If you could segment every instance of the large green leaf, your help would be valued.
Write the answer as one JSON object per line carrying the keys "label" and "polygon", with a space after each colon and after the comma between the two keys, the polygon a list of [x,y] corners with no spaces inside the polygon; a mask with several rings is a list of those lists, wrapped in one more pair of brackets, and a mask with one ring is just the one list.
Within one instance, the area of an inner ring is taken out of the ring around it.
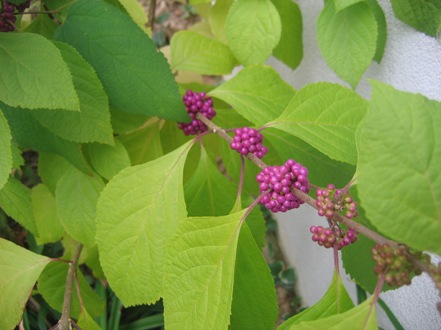
{"label": "large green leaf", "polygon": [[92,246],[95,242],[95,228],[96,206],[101,191],[104,187],[104,183],[98,175],[88,175],[71,166],[57,182],[55,195],[57,211],[60,220],[68,234],[77,241],[87,246]]}
{"label": "large green leaf", "polygon": [[13,140],[21,147],[34,149],[43,152],[48,152],[55,153],[63,157],[79,169],[86,172],[90,172],[90,167],[86,162],[82,154],[81,145],[63,139],[57,136],[40,124],[31,114],[33,110],[15,109],[0,104],[0,107],[8,121],[9,126],[11,129]]}
{"label": "large green leaf", "polygon": [[167,255],[166,280],[166,289],[164,297],[165,325],[167,329],[226,329],[229,323],[232,301],[237,244],[240,230],[240,221],[245,211],[241,211],[222,217],[205,217],[189,218],[180,224],[176,233],[170,243]]}
{"label": "large green leaf", "polygon": [[34,235],[38,244],[41,245],[47,243],[53,243],[59,240],[62,236],[64,232],[64,229],[57,214],[55,198],[47,187],[43,184],[39,184],[31,189],[31,193],[32,213],[35,220],[37,231]]}
{"label": "large green leaf", "polygon": [[284,131],[269,128],[262,131],[265,138],[271,145],[283,161],[291,158],[296,160],[309,169],[308,179],[317,186],[326,187],[330,182],[334,184],[338,187],[344,187],[352,178],[355,171],[355,167],[349,164],[333,160],[304,141]]}
{"label": "large green leaf", "polygon": [[209,23],[213,34],[216,38],[218,40],[225,44],[229,43],[228,42],[226,32],[226,21],[228,12],[234,0],[223,0],[221,1],[216,1],[212,8],[211,7],[210,15],[208,18]]}
{"label": "large green leaf", "polygon": [[336,13],[334,6],[334,1],[327,1],[324,8],[319,17],[317,23],[317,41],[321,52],[327,63],[335,72],[338,76],[355,88],[364,72],[370,64],[375,55],[377,42],[377,25],[374,13],[369,5],[363,1],[348,7]]}
{"label": "large green leaf", "polygon": [[303,29],[301,12],[298,4],[292,1],[280,0],[271,0],[273,4],[276,8],[280,16],[281,22],[281,36],[279,42],[273,51],[273,55],[294,70],[299,65],[303,57],[303,44],[302,35]]}
{"label": "large green leaf", "polygon": [[13,166],[12,149],[11,142],[12,138],[10,130],[6,119],[1,111],[0,112],[0,171],[0,191],[7,181],[12,167]]}
{"label": "large green leaf", "polygon": [[39,123],[57,135],[67,140],[82,143],[97,142],[111,144],[113,143],[112,128],[110,124],[110,116],[107,96],[92,66],[86,62],[76,50],[67,44],[59,42],[55,42],[68,66],[73,76],[73,82],[79,97],[80,105],[80,112],[66,111],[38,110],[32,111],[32,115],[39,121]]}
{"label": "large green leaf", "polygon": [[358,148],[359,155],[358,168],[359,195],[369,221],[383,233],[418,250],[430,250],[441,254],[441,173],[438,168],[441,160],[441,103],[426,98],[421,95],[400,92],[388,85],[372,81],[372,100],[365,119],[362,123]]}
{"label": "large green leaf", "polygon": [[[61,312],[63,304],[67,273],[68,273],[69,264],[62,262],[53,262],[44,270],[38,280],[37,287],[38,291],[49,305],[56,310]],[[81,296],[84,306],[91,315],[95,317],[103,313],[104,305],[104,301],[92,290],[79,268],[77,268],[77,277]],[[79,301],[75,282],[73,285],[71,307],[71,316],[76,319],[80,314],[80,301]]]}
{"label": "large green leaf", "polygon": [[54,31],[55,31],[58,26],[58,24],[53,21],[49,16],[50,15],[43,14],[39,14],[31,23],[30,25],[26,27],[24,31],[41,35],[48,39],[52,39]]}
{"label": "large green leaf", "polygon": [[436,37],[441,28],[441,2],[438,0],[391,0],[392,6],[396,17],[420,31],[432,36]]}
{"label": "large green leaf", "polygon": [[0,191],[0,206],[5,212],[5,213],[32,233],[37,234],[37,231],[34,218],[33,217],[31,203],[31,190],[14,177],[10,176],[9,179]]}
{"label": "large green leaf", "polygon": [[230,330],[255,329],[273,329],[275,325],[278,315],[278,310],[276,293],[273,278],[265,260],[250,231],[246,222],[241,229],[238,241],[235,267],[233,297],[230,325]]}
{"label": "large green leaf", "polygon": [[365,0],[331,0],[334,2],[335,6],[335,11],[338,12],[348,7],[357,3],[367,1]]}
{"label": "large green leaf", "polygon": [[226,31],[229,45],[232,52],[239,62],[245,66],[253,64],[263,64],[268,58],[279,42],[281,34],[281,24],[280,17],[275,7],[270,0],[240,0],[233,3],[228,13]]}
{"label": "large green leaf", "polygon": [[103,270],[113,290],[126,306],[139,304],[152,303],[159,299],[163,292],[163,282],[166,248],[169,239],[175,232],[180,221],[186,217],[186,211],[182,181],[184,164],[189,148],[189,142],[178,149],[155,160],[147,163],[124,169],[111,179],[103,191],[98,202],[97,215],[97,233],[96,238]]}
{"label": "large green leaf", "polygon": [[364,99],[354,92],[338,84],[324,83],[318,83],[309,85],[298,91],[294,97],[279,117],[269,124],[271,126],[291,134],[303,140],[332,159],[356,165],[357,153],[355,145],[355,131],[358,125],[365,113],[368,103]]}
{"label": "large green leaf", "polygon": [[92,1],[84,0],[79,0],[70,7],[65,21],[55,33],[55,38],[68,43],[75,47],[84,58],[93,66],[109,97],[111,105],[121,110],[133,113],[154,115],[177,121],[188,121],[188,116],[178,93],[177,87],[165,58],[156,48],[151,39],[126,15],[111,5],[101,0]]}
{"label": "large green leaf", "polygon": [[[118,138],[122,143],[126,149],[132,165],[142,164],[160,157],[164,154],[161,143],[160,134],[161,127],[164,125],[164,121],[153,118],[146,123],[143,127],[135,131],[125,134],[121,134]],[[176,123],[173,123],[177,131],[182,134],[182,131],[177,129]]]}
{"label": "large green leaf", "polygon": [[276,118],[280,115],[294,95],[295,91],[290,85],[283,81],[277,72],[269,66],[259,65],[255,65],[246,68],[242,70],[234,77],[208,93],[210,95],[220,99],[233,106],[239,114],[256,125],[262,125]]}
{"label": "large green leaf", "polygon": [[206,151],[202,147],[201,156],[197,168],[190,179],[184,187],[186,202],[189,216],[200,216],[204,215],[211,216],[218,216],[228,214],[234,204],[237,193],[237,187],[218,171],[220,170],[215,166],[207,155]]}
{"label": "large green leaf", "polygon": [[[349,295],[344,286],[339,274],[335,273],[330,286],[325,294],[319,302],[300,313],[290,318],[281,325],[278,329],[279,330],[297,329],[304,322],[312,321],[316,320],[329,318],[331,316],[340,314],[352,309],[354,305]],[[324,328],[328,329],[332,323],[330,323]],[[346,329],[345,327],[340,329]]]}
{"label": "large green leaf", "polygon": [[229,74],[237,64],[236,60],[228,47],[219,41],[202,35],[193,31],[179,31],[171,38],[171,63],[173,70],[179,70],[190,71],[210,75],[216,75]]}
{"label": "large green leaf", "polygon": [[372,304],[373,297],[370,298],[354,308],[350,309],[343,313],[335,314],[328,317],[316,318],[310,319],[282,328],[283,324],[279,329],[290,330],[306,330],[327,329],[332,330],[351,329],[374,330],[378,330],[375,305]]}
{"label": "large green leaf", "polygon": [[73,85],[71,74],[58,49],[47,39],[39,35],[31,33],[0,33],[0,64],[2,68],[0,72],[0,101],[12,107],[18,107],[32,109],[44,108],[51,109],[79,110],[79,101]]}
{"label": "large green leaf", "polygon": [[38,277],[51,259],[34,253],[16,245],[13,243],[0,238],[0,329],[14,329],[21,319],[26,303]]}
{"label": "large green leaf", "polygon": [[49,189],[54,196],[55,194],[56,186],[59,179],[64,175],[67,170],[71,167],[69,162],[64,158],[56,154],[50,153],[40,152],[38,159],[38,174],[42,181]]}
{"label": "large green leaf", "polygon": [[91,144],[87,146],[88,154],[92,165],[98,174],[104,178],[109,180],[120,171],[125,168],[131,165],[129,156],[127,151],[123,144],[119,140],[118,138],[115,138],[113,146],[100,144]]}
{"label": "large green leaf", "polygon": [[374,56],[374,60],[379,63],[380,63],[383,56],[386,44],[387,36],[387,24],[385,14],[381,6],[378,4],[378,0],[364,0],[371,8],[374,14],[376,20],[377,26],[377,40],[376,51]]}

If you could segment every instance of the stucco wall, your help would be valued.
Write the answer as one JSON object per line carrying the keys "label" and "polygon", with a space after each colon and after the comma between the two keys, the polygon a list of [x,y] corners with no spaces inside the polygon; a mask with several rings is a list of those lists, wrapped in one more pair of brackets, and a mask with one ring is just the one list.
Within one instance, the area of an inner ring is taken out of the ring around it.
{"label": "stucco wall", "polygon": [[[357,87],[357,92],[366,98],[370,98],[370,87],[367,79],[375,79],[390,84],[400,90],[420,93],[432,99],[441,100],[441,42],[417,31],[395,18],[389,0],[378,0],[386,15],[388,35],[384,56],[380,64],[372,63]],[[310,241],[309,227],[313,224],[320,224],[323,220],[316,215],[316,211],[305,204],[302,208],[283,214],[277,214],[281,242],[289,261],[297,270],[299,278],[298,288],[306,305],[312,305],[322,297],[332,278],[333,266],[332,251],[320,247]],[[424,275],[414,279],[411,286],[382,294],[381,298],[386,302],[406,329],[431,330],[441,329],[441,318],[437,312],[435,305],[438,300],[438,294],[428,276]],[[316,42],[316,20],[323,6],[323,1],[298,0],[303,16],[303,29],[304,57],[300,67],[294,71],[275,59],[271,59],[267,62],[278,70],[282,77],[296,88],[301,88],[306,84],[321,81],[336,82],[348,86],[345,82],[341,81],[326,64],[321,55]],[[379,325],[385,329],[393,329],[384,314],[379,310]],[[355,302],[355,286],[342,270],[342,277],[346,279],[347,287]],[[441,258],[435,257],[435,262],[440,262]]]}

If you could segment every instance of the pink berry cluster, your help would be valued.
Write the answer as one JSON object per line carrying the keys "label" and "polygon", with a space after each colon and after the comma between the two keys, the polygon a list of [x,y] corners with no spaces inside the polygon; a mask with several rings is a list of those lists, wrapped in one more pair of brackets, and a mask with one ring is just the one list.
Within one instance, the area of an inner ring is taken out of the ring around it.
{"label": "pink berry cluster", "polygon": [[196,93],[188,89],[183,97],[183,101],[186,107],[187,112],[192,119],[191,123],[178,123],[178,127],[183,130],[185,135],[196,135],[204,132],[208,130],[207,126],[201,121],[196,118],[197,113],[201,113],[203,115],[208,119],[212,119],[216,114],[213,108],[213,102],[211,98],[207,96],[205,92]]}
{"label": "pink berry cluster", "polygon": [[267,153],[268,149],[262,145],[263,135],[255,129],[247,127],[235,129],[235,135],[232,142],[230,144],[231,149],[235,150],[242,155],[247,155],[248,153],[252,153],[260,159]]}
{"label": "pink berry cluster", "polygon": [[339,213],[346,210],[344,215],[348,218],[353,218],[358,215],[357,204],[349,194],[344,192],[339,189],[335,189],[335,185],[329,184],[326,189],[317,189],[316,192],[317,199],[316,200],[316,205],[318,208],[318,213],[320,216],[324,216],[328,219],[332,218],[335,212]]}
{"label": "pink berry cluster", "polygon": [[379,245],[381,244],[377,244],[371,249],[372,258],[375,262],[374,272],[378,275],[384,274],[384,279],[387,284],[391,286],[400,287],[404,285],[409,285],[411,282],[411,272],[418,276],[422,272],[407,259],[406,254],[407,249],[405,246],[401,246],[395,249],[387,244]]}
{"label": "pink berry cluster", "polygon": [[307,169],[301,164],[289,159],[281,166],[268,166],[256,176],[256,180],[259,182],[260,192],[270,191],[260,199],[260,203],[273,212],[285,212],[288,210],[299,207],[304,201],[295,196],[290,189],[294,187],[306,193],[309,193],[309,182],[307,177],[308,173]]}
{"label": "pink berry cluster", "polygon": [[312,240],[317,243],[321,246],[328,248],[335,246],[340,250],[344,247],[350,244],[355,242],[358,238],[358,234],[351,227],[346,231],[336,226],[325,228],[321,226],[311,226],[309,231],[313,234],[312,236]]}
{"label": "pink berry cluster", "polygon": [[16,21],[16,17],[14,13],[16,10],[20,13],[21,13],[30,6],[30,1],[27,1],[17,6],[8,2],[7,0],[4,0],[2,8],[0,12],[0,32],[10,32],[15,30],[15,26],[14,25]]}

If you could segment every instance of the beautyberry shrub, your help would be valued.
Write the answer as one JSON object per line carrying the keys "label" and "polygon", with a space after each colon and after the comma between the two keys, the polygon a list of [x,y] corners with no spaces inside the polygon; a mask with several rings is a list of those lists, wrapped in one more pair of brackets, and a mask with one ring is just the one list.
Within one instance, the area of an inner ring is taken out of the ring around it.
{"label": "beautyberry shrub", "polygon": [[267,153],[268,149],[262,145],[263,135],[256,130],[248,127],[243,127],[235,130],[235,135],[232,142],[230,144],[231,149],[235,150],[242,155],[247,155],[248,153],[252,153],[260,159]]}
{"label": "beautyberry shrub", "polygon": [[345,210],[347,211],[343,214],[348,218],[353,218],[358,215],[357,204],[349,194],[339,189],[335,189],[335,187],[333,184],[329,184],[326,189],[317,189],[316,192],[317,199],[316,200],[316,205],[318,208],[318,213],[320,216],[324,216],[328,219],[332,218],[335,212],[341,213]]}
{"label": "beautyberry shrub", "polygon": [[0,32],[10,32],[15,30],[15,23],[17,18],[16,17],[14,13],[17,9],[18,13],[23,13],[30,5],[30,1],[27,1],[17,6],[8,2],[9,1],[5,0],[3,2],[2,8],[0,11]]}
{"label": "beautyberry shrub", "polygon": [[[384,274],[384,281],[391,286],[400,287],[404,285],[409,285],[411,282],[411,273],[417,275],[421,275],[421,270],[408,260],[406,256],[407,252],[407,248],[404,246],[400,246],[397,250],[386,244],[381,245],[377,244],[371,249],[372,257],[376,264],[374,271],[377,275]],[[420,258],[425,256],[421,253],[415,257]]]}
{"label": "beautyberry shrub", "polygon": [[269,192],[261,198],[260,203],[273,212],[285,212],[291,209],[297,208],[305,202],[292,193],[291,189],[294,187],[306,193],[310,191],[307,168],[289,158],[283,166],[268,166],[256,176],[256,179],[259,183],[260,193]]}
{"label": "beautyberry shrub", "polygon": [[197,93],[188,89],[183,97],[183,101],[186,107],[187,112],[192,119],[191,123],[178,123],[178,127],[183,131],[185,135],[196,135],[204,132],[208,130],[207,126],[201,121],[196,118],[196,114],[200,113],[208,119],[212,119],[216,114],[213,107],[213,102],[211,98],[207,96],[204,92]]}
{"label": "beautyberry shrub", "polygon": [[340,250],[344,247],[350,244],[355,242],[358,238],[358,234],[351,227],[346,231],[337,226],[333,226],[329,228],[325,228],[321,226],[311,226],[309,231],[313,234],[311,239],[319,245],[328,248],[335,246]]}

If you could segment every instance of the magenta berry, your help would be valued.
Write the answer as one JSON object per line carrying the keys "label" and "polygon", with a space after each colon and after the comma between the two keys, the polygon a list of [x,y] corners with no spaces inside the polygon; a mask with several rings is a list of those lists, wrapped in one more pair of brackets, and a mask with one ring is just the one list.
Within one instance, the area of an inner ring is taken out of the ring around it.
{"label": "magenta berry", "polygon": [[353,218],[358,215],[357,204],[349,194],[344,192],[339,189],[335,189],[335,186],[333,184],[329,184],[326,189],[317,189],[316,192],[317,199],[316,200],[316,205],[318,208],[318,213],[320,216],[324,216],[328,219],[330,219],[334,216],[335,212],[339,213],[345,210],[347,211],[343,214],[348,218]]}
{"label": "magenta berry", "polygon": [[14,24],[16,21],[16,16],[14,15],[15,7],[12,3],[11,5],[7,0],[4,0],[2,8],[0,12],[0,32],[9,32],[14,31],[15,27],[14,28]]}
{"label": "magenta berry", "polygon": [[231,149],[235,150],[242,155],[246,155],[250,152],[259,158],[261,158],[268,152],[267,148],[262,145],[263,135],[256,130],[248,127],[244,127],[235,130],[235,135],[232,142],[230,144]]}
{"label": "magenta berry", "polygon": [[357,233],[351,228],[348,229],[348,231],[344,231],[340,228],[335,225],[330,228],[324,228],[321,226],[311,226],[309,231],[313,234],[312,237],[312,241],[317,242],[321,246],[328,248],[332,247],[335,245],[339,250],[348,245],[355,242],[358,237]]}
{"label": "magenta berry", "polygon": [[187,112],[192,119],[191,123],[178,123],[178,128],[182,129],[185,135],[196,135],[204,132],[208,130],[206,126],[203,122],[196,118],[197,113],[201,113],[203,115],[208,119],[212,119],[216,114],[213,107],[213,102],[211,98],[207,96],[204,92],[199,93],[188,90],[183,97],[183,101],[186,107]]}
{"label": "magenta berry", "polygon": [[269,192],[261,198],[260,203],[273,212],[285,212],[291,209],[300,207],[299,206],[305,202],[303,201],[291,193],[292,186],[306,193],[309,193],[309,182],[307,178],[308,173],[307,169],[300,164],[291,159],[288,159],[283,166],[268,166],[256,176],[256,179],[259,183],[260,192],[262,193],[269,190]]}

